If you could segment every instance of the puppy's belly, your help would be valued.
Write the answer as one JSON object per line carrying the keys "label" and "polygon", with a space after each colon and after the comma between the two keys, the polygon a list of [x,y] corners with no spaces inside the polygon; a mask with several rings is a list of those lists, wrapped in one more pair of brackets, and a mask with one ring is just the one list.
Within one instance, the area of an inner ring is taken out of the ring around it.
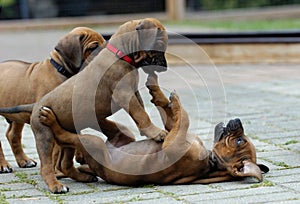
{"label": "puppy's belly", "polygon": [[111,154],[115,154],[117,152],[121,152],[129,154],[138,155],[145,155],[158,152],[161,150],[162,144],[162,143],[155,142],[154,140],[146,139],[147,140],[138,141],[129,143],[129,144],[117,148],[109,144],[107,146],[108,149]]}
{"label": "puppy's belly", "polygon": [[118,172],[118,175],[144,175],[154,173],[164,169],[166,161],[168,158],[164,152],[165,151],[161,151],[162,143],[157,143],[152,140],[141,141],[133,142],[129,144],[122,147],[116,148],[110,145],[108,148],[110,156],[109,162],[107,162],[107,167],[111,170]]}

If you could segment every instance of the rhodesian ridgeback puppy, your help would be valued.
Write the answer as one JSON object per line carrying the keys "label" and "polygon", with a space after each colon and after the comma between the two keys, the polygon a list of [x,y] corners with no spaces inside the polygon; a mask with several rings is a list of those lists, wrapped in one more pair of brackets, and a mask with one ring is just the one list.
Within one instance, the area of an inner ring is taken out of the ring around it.
{"label": "rhodesian ridgeback puppy", "polygon": [[153,98],[152,101],[159,109],[166,128],[169,132],[162,143],[158,143],[152,140],[148,140],[133,142],[117,148],[111,145],[109,142],[105,143],[101,138],[90,135],[78,135],[67,131],[61,128],[57,121],[54,113],[48,107],[42,107],[40,111],[40,121],[51,128],[58,144],[62,146],[75,148],[83,154],[90,169],[81,169],[82,171],[93,172],[104,180],[110,183],[123,185],[158,184],[185,184],[190,183],[199,184],[203,184],[241,179],[245,177],[255,177],[260,183],[263,179],[262,172],[268,172],[268,167],[256,163],[256,152],[254,147],[250,140],[245,136],[242,124],[239,119],[230,120],[226,127],[221,123],[216,126],[215,131],[214,146],[212,151],[207,150],[198,136],[187,132],[189,127],[189,121],[187,113],[182,106],[177,95],[173,92],[170,97],[170,101],[166,98],[160,89],[157,82],[157,78],[155,74],[149,75],[147,85]]}
{"label": "rhodesian ridgeback puppy", "polygon": [[[47,59],[41,62],[30,63],[16,60],[12,60],[0,63],[0,68],[1,72],[0,79],[0,106],[3,107],[34,103],[47,93],[72,76],[78,73],[82,66],[93,51],[104,47],[105,41],[102,35],[89,28],[83,27],[77,27],[60,39],[54,50],[50,54],[51,59]],[[19,166],[23,168],[32,167],[36,166],[36,161],[28,157],[24,152],[21,145],[22,130],[25,123],[30,123],[30,114],[26,113],[20,113],[11,115],[2,114],[9,122],[9,126],[6,135]],[[0,173],[8,173],[12,171],[11,167],[5,159],[0,142]]]}
{"label": "rhodesian ridgeback puppy", "polygon": [[[167,65],[165,54],[168,38],[166,30],[158,20],[151,18],[133,20],[128,22],[120,26],[116,33],[110,39],[106,46],[85,69],[43,97],[38,102],[33,105],[26,105],[9,108],[0,109],[0,113],[32,112],[31,119],[31,126],[35,136],[37,149],[41,163],[41,175],[52,193],[64,193],[68,191],[68,188],[58,181],[54,174],[52,158],[53,149],[55,142],[53,134],[50,128],[42,124],[39,119],[39,111],[42,106],[50,107],[56,114],[58,120],[62,127],[72,132],[79,131],[87,127],[102,131],[107,137],[110,142],[118,146],[134,141],[134,136],[125,126],[116,123],[106,118],[121,109],[125,110],[135,122],[141,133],[141,134],[158,141],[162,140],[168,132],[155,126],[150,119],[144,108],[142,100],[138,91],[138,68],[141,67],[146,73],[156,71],[166,71]],[[62,166],[59,168],[65,176],[67,176],[78,181],[88,182],[97,181],[96,177],[89,174],[83,173],[73,166],[74,148],[63,148],[60,160]]]}

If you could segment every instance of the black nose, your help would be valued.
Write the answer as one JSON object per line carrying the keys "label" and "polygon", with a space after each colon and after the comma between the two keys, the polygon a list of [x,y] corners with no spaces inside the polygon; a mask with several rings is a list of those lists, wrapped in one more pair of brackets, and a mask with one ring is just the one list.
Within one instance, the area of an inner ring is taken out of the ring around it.
{"label": "black nose", "polygon": [[155,58],[153,65],[156,65],[155,71],[160,71],[158,72],[165,71],[167,70],[167,62],[164,56],[160,56],[160,57]]}
{"label": "black nose", "polygon": [[161,61],[161,65],[160,66],[167,68],[167,62],[165,58],[166,57],[162,57]]}

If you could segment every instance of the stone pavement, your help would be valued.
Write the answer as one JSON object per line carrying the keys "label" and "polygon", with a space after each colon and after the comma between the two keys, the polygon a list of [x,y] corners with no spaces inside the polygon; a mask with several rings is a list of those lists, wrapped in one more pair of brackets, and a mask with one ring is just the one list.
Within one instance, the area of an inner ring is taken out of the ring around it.
{"label": "stone pavement", "polygon": [[[7,158],[14,168],[14,173],[0,175],[0,203],[125,203],[251,203],[300,203],[300,139],[299,132],[300,117],[299,113],[300,109],[300,71],[298,65],[288,64],[271,65],[265,64],[258,65],[218,65],[217,69],[224,86],[216,89],[224,90],[223,94],[212,97],[213,93],[208,93],[209,88],[204,82],[219,80],[214,76],[209,76],[212,67],[208,65],[195,65],[192,70],[189,66],[171,66],[169,72],[160,74],[160,82],[166,92],[175,89],[180,96],[184,106],[190,114],[191,131],[199,133],[207,146],[211,148],[212,136],[211,129],[215,123],[211,118],[215,120],[226,121],[234,117],[238,117],[242,120],[246,132],[257,148],[258,161],[270,167],[270,172],[264,175],[264,182],[256,183],[249,178],[243,181],[219,183],[206,185],[187,185],[167,186],[147,185],[139,187],[133,187],[110,185],[101,180],[96,183],[81,183],[67,179],[61,181],[70,187],[70,192],[62,195],[52,195],[47,189],[39,174],[39,166],[31,169],[22,169],[17,167],[14,158],[4,135],[6,125],[4,119],[1,119],[1,139]],[[23,145],[25,150],[30,157],[38,160],[33,136],[28,125],[24,131]],[[157,121],[157,117],[148,101],[145,88],[141,86],[141,91],[146,102],[146,106],[152,118]],[[213,103],[221,103],[222,108],[217,109],[217,112],[224,112],[216,117],[211,116],[211,108]],[[118,113],[115,119],[119,120],[125,124],[127,120],[123,118],[122,113]],[[198,77],[206,76],[205,80]],[[214,86],[219,83],[214,83],[209,86]],[[216,102],[208,98],[215,98]],[[195,71],[200,75],[196,76]]]}
{"label": "stone pavement", "polygon": [[[49,192],[39,173],[39,162],[32,133],[29,125],[25,127],[23,139],[24,149],[27,154],[38,161],[38,167],[29,169],[22,169],[17,166],[4,133],[7,127],[4,119],[0,117],[0,137],[7,159],[15,170],[12,174],[0,174],[0,203],[157,203],[280,203],[300,203],[300,126],[300,105],[300,66],[295,64],[228,64],[215,67],[211,65],[171,65],[168,71],[159,75],[160,84],[167,94],[171,91],[176,90],[180,97],[183,105],[189,114],[191,123],[190,131],[194,132],[199,134],[208,148],[212,147],[213,129],[215,124],[221,121],[227,122],[231,118],[238,117],[242,120],[246,134],[250,137],[257,149],[258,161],[269,166],[270,172],[264,175],[264,181],[256,184],[251,178],[243,181],[218,183],[206,185],[186,185],[168,186],[146,185],[139,187],[133,187],[110,185],[101,180],[96,183],[80,183],[66,178],[61,181],[70,187],[70,192],[62,195],[54,195]],[[19,59],[31,61],[46,59],[57,41],[57,39],[67,31],[41,31],[9,32],[0,32],[0,61],[8,59]],[[160,124],[156,110],[149,102],[149,96],[144,86],[145,78],[141,71],[140,89],[148,112],[155,123]],[[112,118],[126,124],[137,134],[137,130],[126,114],[120,111]],[[91,132],[88,128],[86,131]]]}

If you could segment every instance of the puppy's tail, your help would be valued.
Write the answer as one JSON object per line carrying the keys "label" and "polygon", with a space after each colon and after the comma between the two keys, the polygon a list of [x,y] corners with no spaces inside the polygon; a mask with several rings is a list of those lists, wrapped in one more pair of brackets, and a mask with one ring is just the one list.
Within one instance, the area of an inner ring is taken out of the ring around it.
{"label": "puppy's tail", "polygon": [[25,112],[32,113],[34,105],[34,103],[32,104],[27,104],[15,106],[10,107],[0,108],[0,114],[12,114],[16,113]]}

